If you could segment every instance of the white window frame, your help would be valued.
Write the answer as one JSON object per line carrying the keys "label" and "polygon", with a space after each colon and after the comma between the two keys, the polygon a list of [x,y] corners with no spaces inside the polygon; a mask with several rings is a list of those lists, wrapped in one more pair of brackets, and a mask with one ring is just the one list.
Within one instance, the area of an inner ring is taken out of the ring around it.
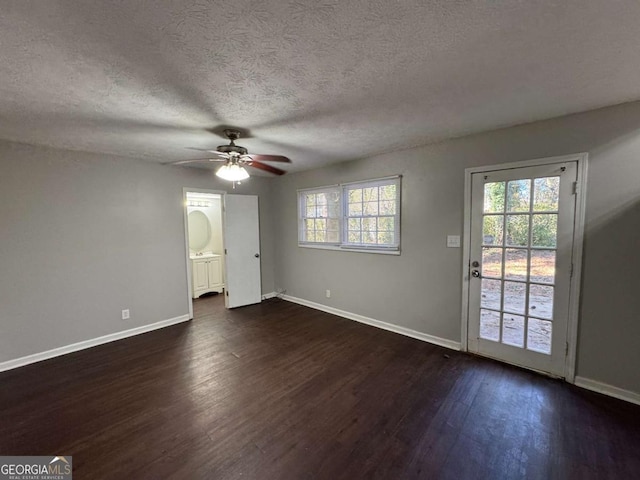
{"label": "white window frame", "polygon": [[[387,177],[307,189],[301,189],[297,190],[298,200],[298,247],[313,248],[332,250],[381,254],[400,255],[401,235],[400,236],[401,218],[401,175]],[[394,217],[394,235],[395,243],[391,245],[386,245],[355,243],[348,243],[348,226],[349,216],[348,191],[357,188],[377,187],[392,184],[396,185],[396,210],[394,215],[370,215],[374,218],[389,217]],[[338,191],[340,196],[339,200],[341,214],[339,218],[340,228],[338,243],[320,242],[309,242],[304,240],[304,233],[306,214],[306,205],[302,205],[306,194],[331,191]]]}

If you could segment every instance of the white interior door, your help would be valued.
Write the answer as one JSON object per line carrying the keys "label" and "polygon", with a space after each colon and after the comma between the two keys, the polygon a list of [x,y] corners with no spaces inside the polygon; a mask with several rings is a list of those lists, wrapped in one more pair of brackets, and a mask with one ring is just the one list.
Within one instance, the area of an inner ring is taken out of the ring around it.
{"label": "white interior door", "polygon": [[471,229],[469,282],[468,345],[469,351],[514,364],[564,377],[572,268],[572,255],[576,201],[574,186],[577,179],[577,161],[563,163],[476,173],[472,174],[471,205]]}
{"label": "white interior door", "polygon": [[224,198],[224,236],[226,275],[226,281],[225,304],[228,309],[261,302],[261,278],[260,255],[259,222],[258,197],[253,195],[232,195],[226,194]]}

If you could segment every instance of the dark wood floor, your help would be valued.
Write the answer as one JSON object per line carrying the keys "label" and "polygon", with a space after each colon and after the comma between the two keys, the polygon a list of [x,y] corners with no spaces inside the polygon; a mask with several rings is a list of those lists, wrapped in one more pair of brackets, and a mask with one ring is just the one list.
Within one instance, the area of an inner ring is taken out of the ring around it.
{"label": "dark wood floor", "polygon": [[73,455],[74,478],[279,479],[476,479],[523,478],[640,479],[640,407],[570,386],[564,383],[494,362],[469,356],[276,299],[233,311],[224,311],[221,296],[196,300],[194,321],[79,352],[0,374],[0,455]]}

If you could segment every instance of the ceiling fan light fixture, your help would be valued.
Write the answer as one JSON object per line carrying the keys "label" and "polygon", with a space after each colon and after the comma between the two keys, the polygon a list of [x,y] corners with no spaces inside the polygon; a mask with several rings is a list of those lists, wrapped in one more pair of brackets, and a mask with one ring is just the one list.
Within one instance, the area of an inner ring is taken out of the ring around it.
{"label": "ceiling fan light fixture", "polygon": [[216,176],[225,180],[235,182],[247,179],[249,175],[245,168],[235,163],[233,164],[226,164],[219,168],[216,172]]}

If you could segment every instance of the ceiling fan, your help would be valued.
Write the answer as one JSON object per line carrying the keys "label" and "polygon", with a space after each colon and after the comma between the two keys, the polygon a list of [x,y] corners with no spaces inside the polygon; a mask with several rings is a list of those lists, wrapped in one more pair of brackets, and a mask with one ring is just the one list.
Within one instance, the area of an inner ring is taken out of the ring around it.
{"label": "ceiling fan", "polygon": [[240,131],[233,129],[225,129],[224,134],[230,141],[230,145],[220,145],[214,150],[203,150],[214,154],[214,156],[205,158],[185,160],[170,163],[173,165],[182,165],[191,163],[208,162],[225,162],[216,172],[216,176],[228,181],[237,182],[249,178],[250,175],[244,167],[246,166],[262,170],[277,175],[282,175],[286,173],[285,171],[262,162],[282,162],[291,163],[290,159],[281,155],[248,154],[248,150],[244,147],[235,144],[235,140],[240,139]]}

